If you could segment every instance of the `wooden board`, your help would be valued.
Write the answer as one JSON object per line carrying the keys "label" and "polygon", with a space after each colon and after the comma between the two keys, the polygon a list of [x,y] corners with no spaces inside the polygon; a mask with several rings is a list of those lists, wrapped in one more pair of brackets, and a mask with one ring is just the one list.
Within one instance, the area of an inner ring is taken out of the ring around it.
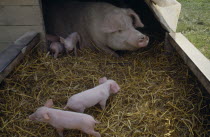
{"label": "wooden board", "polygon": [[172,45],[180,55],[191,70],[202,84],[207,90],[210,94],[210,60],[205,57],[187,38],[180,33],[170,33],[169,36],[169,40]]}
{"label": "wooden board", "polygon": [[43,27],[41,26],[0,26],[1,33],[0,34],[0,42],[11,42],[15,40],[19,37],[25,33],[29,31],[33,31],[40,32],[44,34],[43,31]]}
{"label": "wooden board", "polygon": [[0,84],[4,78],[13,70],[15,66],[17,66],[24,57],[27,53],[28,54],[31,49],[40,41],[40,37],[38,33],[36,32],[28,32],[26,33],[14,42],[14,44],[10,45],[7,49],[2,52],[1,51],[0,58]]}
{"label": "wooden board", "polygon": [[9,25],[7,26],[16,25],[42,25],[42,17],[40,11],[40,7],[38,6],[0,6],[0,25]]}
{"label": "wooden board", "polygon": [[39,1],[37,0],[0,0],[0,5],[39,5]]}
{"label": "wooden board", "polygon": [[1,52],[10,45],[13,43],[11,42],[0,42],[0,52]]}

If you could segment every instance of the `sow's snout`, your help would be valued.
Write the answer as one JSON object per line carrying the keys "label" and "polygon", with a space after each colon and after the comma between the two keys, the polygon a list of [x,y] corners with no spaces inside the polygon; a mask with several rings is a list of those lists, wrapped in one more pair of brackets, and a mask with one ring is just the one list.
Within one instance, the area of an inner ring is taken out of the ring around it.
{"label": "sow's snout", "polygon": [[145,35],[144,35],[140,37],[137,43],[137,47],[141,47],[139,48],[143,47],[146,47],[148,45],[149,41],[149,37]]}

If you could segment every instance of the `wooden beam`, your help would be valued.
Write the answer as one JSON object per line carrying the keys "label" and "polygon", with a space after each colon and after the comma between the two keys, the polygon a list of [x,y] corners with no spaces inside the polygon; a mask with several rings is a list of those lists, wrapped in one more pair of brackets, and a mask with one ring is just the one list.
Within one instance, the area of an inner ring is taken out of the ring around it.
{"label": "wooden beam", "polygon": [[7,47],[13,43],[14,42],[0,42],[0,52],[1,52],[7,48]]}
{"label": "wooden beam", "polygon": [[43,31],[43,26],[0,26],[1,33],[0,34],[0,42],[12,42],[14,41],[19,37],[25,33],[29,31],[33,31],[40,32],[43,34],[44,34]]}
{"label": "wooden beam", "polygon": [[39,5],[39,1],[37,0],[0,0],[0,5]]}
{"label": "wooden beam", "polygon": [[0,53],[0,84],[4,78],[17,66],[24,57],[25,55],[29,53],[32,48],[36,45],[37,45],[40,40],[40,34],[36,32],[28,32],[26,33],[14,42],[14,44],[13,44],[6,49]]}
{"label": "wooden beam", "polygon": [[187,38],[183,35],[180,33],[170,33],[169,36],[169,40],[172,45],[180,55],[183,59],[184,61],[195,75],[201,83],[207,90],[210,94],[210,60],[205,57]]}

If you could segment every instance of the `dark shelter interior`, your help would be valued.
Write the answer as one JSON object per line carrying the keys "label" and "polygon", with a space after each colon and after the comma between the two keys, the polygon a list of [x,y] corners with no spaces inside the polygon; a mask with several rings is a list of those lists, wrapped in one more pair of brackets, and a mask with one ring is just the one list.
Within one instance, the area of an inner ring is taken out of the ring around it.
{"label": "dark shelter interior", "polygon": [[[147,35],[150,37],[150,43],[153,43],[155,41],[153,40],[160,41],[160,42],[164,40],[165,33],[166,31],[157,20],[155,17],[155,16],[151,10],[146,3],[142,0],[78,0],[76,1],[85,2],[105,2],[110,3],[118,7],[125,8],[130,8],[134,10],[139,16],[144,25],[144,28],[138,28],[136,29]],[[64,3],[70,0],[43,0],[42,3],[42,5],[44,20],[46,32],[47,34],[50,33],[50,27],[47,26],[49,26],[51,22],[48,18],[54,16],[51,14],[53,14],[48,8],[49,5],[51,4],[60,5],[57,3]],[[65,14],[63,15],[59,15],[61,16],[65,16]],[[151,47],[150,44],[149,45],[148,47]],[[65,13],[68,14],[72,14],[70,13]],[[55,20],[56,22],[56,17]]]}

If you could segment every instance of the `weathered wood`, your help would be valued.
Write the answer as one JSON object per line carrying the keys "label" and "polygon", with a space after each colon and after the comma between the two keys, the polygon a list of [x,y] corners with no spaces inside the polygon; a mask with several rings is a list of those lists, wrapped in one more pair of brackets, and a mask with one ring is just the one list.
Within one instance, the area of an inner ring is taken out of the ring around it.
{"label": "weathered wood", "polygon": [[0,6],[0,25],[6,25],[4,26],[10,25],[8,26],[15,25],[42,25],[42,20],[40,8],[39,6]]}
{"label": "weathered wood", "polygon": [[0,5],[39,5],[39,1],[37,0],[0,0]]}
{"label": "weathered wood", "polygon": [[1,33],[0,34],[0,42],[11,42],[15,40],[19,37],[25,33],[29,31],[34,31],[43,33],[43,26],[0,26]]}
{"label": "weathered wood", "polygon": [[202,84],[207,90],[210,94],[210,60],[205,57],[187,38],[180,33],[170,33],[169,38],[169,40],[173,46],[177,51],[183,59],[186,64],[188,65],[191,70]]}
{"label": "weathered wood", "polygon": [[12,44],[12,42],[0,42],[0,52],[7,48],[8,46]]}
{"label": "weathered wood", "polygon": [[28,32],[26,33],[14,42],[14,44],[10,46],[2,52],[1,51],[0,58],[0,84],[4,78],[13,70],[15,66],[17,66],[26,54],[28,54],[31,49],[40,41],[40,37],[39,33],[35,32]]}

